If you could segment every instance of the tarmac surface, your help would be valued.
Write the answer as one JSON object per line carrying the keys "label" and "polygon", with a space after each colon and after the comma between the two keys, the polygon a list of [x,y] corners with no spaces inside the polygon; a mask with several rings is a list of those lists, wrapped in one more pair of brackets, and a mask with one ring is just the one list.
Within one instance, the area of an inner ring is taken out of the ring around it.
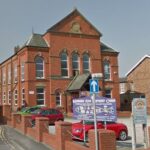
{"label": "tarmac surface", "polygon": [[25,136],[19,132],[12,128],[7,126],[8,125],[0,125],[0,150],[53,150],[49,148],[41,143],[39,143],[30,138],[26,136]]}
{"label": "tarmac surface", "polygon": [[[132,119],[129,117],[119,117],[117,120],[117,122],[126,124],[128,128],[128,139],[125,141],[118,141],[116,142],[117,148],[117,150],[132,150],[132,133],[133,129],[132,124]],[[136,150],[140,149],[144,149],[144,136],[142,126],[141,124],[137,124],[136,127]],[[65,121],[72,122],[76,122],[78,121],[71,118],[66,118]],[[148,116],[147,119],[147,126],[150,126],[150,116]]]}

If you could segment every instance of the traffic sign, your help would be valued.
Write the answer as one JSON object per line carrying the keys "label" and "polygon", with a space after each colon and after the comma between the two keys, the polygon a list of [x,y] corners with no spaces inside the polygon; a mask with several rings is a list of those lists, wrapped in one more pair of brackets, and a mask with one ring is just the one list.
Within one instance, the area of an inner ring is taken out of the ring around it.
{"label": "traffic sign", "polygon": [[91,95],[93,93],[98,93],[99,91],[99,85],[98,80],[92,79],[90,79],[90,91]]}

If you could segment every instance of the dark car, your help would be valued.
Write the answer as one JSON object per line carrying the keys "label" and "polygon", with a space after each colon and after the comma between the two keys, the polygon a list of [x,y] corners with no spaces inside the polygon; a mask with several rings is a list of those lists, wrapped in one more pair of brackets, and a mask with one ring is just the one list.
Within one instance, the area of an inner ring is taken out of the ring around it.
{"label": "dark car", "polygon": [[32,124],[34,127],[35,123],[35,118],[40,117],[44,117],[49,119],[49,124],[54,124],[56,120],[57,121],[61,121],[59,120],[63,121],[64,119],[64,117],[62,113],[58,110],[54,108],[47,108],[43,107],[43,108],[37,110],[32,113],[31,122],[32,120]]}
{"label": "dark car", "polygon": [[[99,121],[97,124],[97,128],[100,129],[104,129],[104,128],[108,129],[109,130],[113,130],[115,132],[116,138],[123,141],[127,139],[128,135],[128,130],[126,125],[121,123],[111,122],[107,122],[106,127],[105,127],[104,122]],[[72,125],[72,129],[73,139],[82,140],[84,140],[84,131],[85,133],[85,139],[88,139],[88,132],[90,129],[94,129],[94,122],[92,121],[84,121],[84,123],[83,125],[83,121],[79,121],[81,122],[73,123]]]}
{"label": "dark car", "polygon": [[30,114],[31,114],[35,111],[41,108],[41,106],[36,105],[38,106],[27,107],[23,107],[18,113],[23,115]]}

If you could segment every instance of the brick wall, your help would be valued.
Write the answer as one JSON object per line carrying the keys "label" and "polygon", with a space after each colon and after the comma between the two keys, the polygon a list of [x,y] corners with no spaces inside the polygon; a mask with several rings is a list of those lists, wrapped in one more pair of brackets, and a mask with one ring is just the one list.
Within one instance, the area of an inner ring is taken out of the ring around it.
{"label": "brick wall", "polygon": [[9,105],[3,105],[2,107],[2,111],[3,123],[6,123],[8,119],[9,120],[11,117],[11,106]]}
{"label": "brick wall", "polygon": [[132,81],[133,82],[134,90],[135,91],[142,93],[146,93],[145,94],[147,101],[148,112],[150,112],[150,91],[149,93],[150,87],[149,89],[150,81],[150,71],[149,67],[150,63],[150,59],[149,58],[145,58],[129,75],[128,73],[127,79],[128,81]]}
{"label": "brick wall", "polygon": [[[66,143],[66,149],[64,150],[90,150],[89,147],[84,146],[80,144],[74,143],[76,142],[66,141],[65,145]],[[96,148],[92,149],[95,150],[95,149]]]}
{"label": "brick wall", "polygon": [[[29,115],[22,115],[14,113],[13,112],[11,120],[12,122],[12,126],[24,134],[31,137],[32,138],[38,142],[42,142],[46,144],[50,147],[55,150],[95,150],[95,135],[94,130],[91,130],[89,133],[89,145],[87,146],[82,145],[74,142],[73,140],[72,142],[71,131],[71,126],[72,124],[68,122],[64,122],[60,121],[59,122],[55,122],[55,130],[56,130],[55,134],[49,133],[48,126],[48,119],[42,117],[36,118],[36,123],[35,127],[31,127],[29,120],[31,116]],[[116,145],[115,144],[115,136],[114,132],[110,131],[103,130],[99,130],[99,141],[100,145],[99,146],[100,150],[115,150]],[[111,143],[111,146],[107,144],[108,142]],[[108,138],[109,136],[109,140]]]}
{"label": "brick wall", "polygon": [[47,145],[53,149],[55,150],[57,146],[58,142],[57,144],[57,139],[55,135],[56,134],[43,133],[43,143]]}

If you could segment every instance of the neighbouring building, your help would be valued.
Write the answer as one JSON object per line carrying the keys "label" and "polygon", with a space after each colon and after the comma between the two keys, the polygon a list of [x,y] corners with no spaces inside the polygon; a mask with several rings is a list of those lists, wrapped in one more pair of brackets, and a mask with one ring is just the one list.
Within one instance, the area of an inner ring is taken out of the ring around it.
{"label": "neighbouring building", "polygon": [[117,109],[120,110],[119,80],[118,67],[118,55],[119,53],[101,42],[101,38],[102,34],[76,9],[60,21],[50,28],[42,35],[33,33],[26,43],[21,47],[16,47],[13,55],[3,62],[2,62],[0,66],[1,72],[0,76],[1,78],[1,105],[10,105],[13,111],[22,106],[25,101],[28,106],[39,105],[44,105],[50,107],[63,107],[66,113],[71,114],[72,112],[72,99],[79,96],[84,95],[89,95],[89,81],[92,73],[103,73],[103,78],[99,80],[100,90],[100,95],[115,98],[117,103]]}
{"label": "neighbouring building", "polygon": [[133,88],[134,86],[134,91],[138,92],[139,93],[144,93],[139,96],[144,97],[145,97],[147,101],[147,108],[149,113],[150,111],[150,56],[148,55],[143,56],[135,65],[135,66],[132,67],[130,71],[126,74],[127,80],[128,82],[132,82]]}
{"label": "neighbouring building", "polygon": [[124,77],[120,78],[120,111],[132,111],[132,102],[134,98],[138,98],[140,97],[144,98],[145,96],[145,94],[140,92],[135,91],[134,89],[134,85],[132,80],[127,80],[127,77]]}

